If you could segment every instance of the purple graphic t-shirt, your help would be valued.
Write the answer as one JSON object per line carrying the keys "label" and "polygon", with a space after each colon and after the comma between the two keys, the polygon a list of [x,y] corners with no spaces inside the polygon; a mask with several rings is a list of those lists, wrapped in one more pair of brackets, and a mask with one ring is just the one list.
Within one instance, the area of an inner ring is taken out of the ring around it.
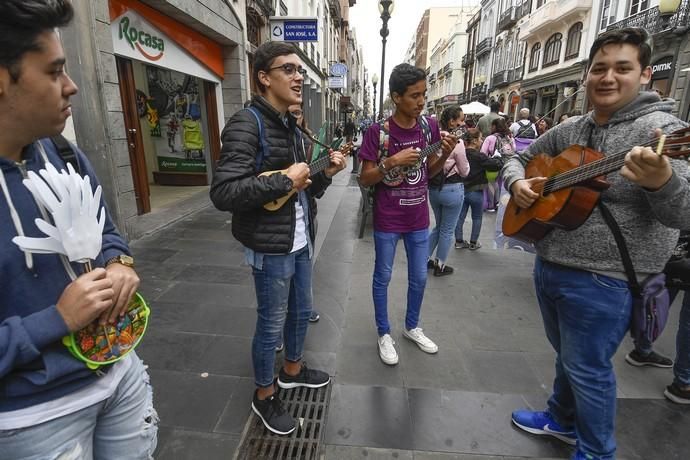
{"label": "purple graphic t-shirt", "polygon": [[[394,187],[390,187],[380,182],[375,185],[374,227],[375,231],[402,233],[429,228],[428,192],[428,173],[427,168],[428,162],[424,162],[419,170],[410,171],[401,184]],[[422,149],[427,144],[421,126],[417,123],[413,128],[405,129],[397,125],[392,118],[389,118],[389,156],[393,156],[400,151],[410,147]],[[364,137],[359,155],[360,160],[367,160],[378,163],[379,138],[380,128],[379,124],[373,124],[367,131]],[[431,135],[431,144],[440,140],[440,132],[436,119],[428,118]]]}

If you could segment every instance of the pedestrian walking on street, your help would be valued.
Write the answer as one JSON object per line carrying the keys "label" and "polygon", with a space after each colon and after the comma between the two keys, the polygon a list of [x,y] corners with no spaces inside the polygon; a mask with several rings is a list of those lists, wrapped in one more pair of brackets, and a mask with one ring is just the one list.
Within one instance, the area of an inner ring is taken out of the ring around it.
{"label": "pedestrian walking on street", "polygon": [[[435,218],[435,226],[429,234],[429,256],[427,265],[433,272],[434,276],[444,276],[452,273],[454,269],[446,264],[447,258],[453,243],[455,226],[458,220],[463,203],[464,195],[464,186],[461,180],[469,174],[470,167],[465,152],[464,142],[459,140],[451,154],[446,161],[443,170],[433,177],[429,182],[429,199]],[[458,106],[450,106],[442,112],[439,123],[442,130],[449,132],[456,129],[462,123],[463,115],[462,109]]]}
{"label": "pedestrian walking on street", "polygon": [[[139,284],[128,245],[116,229],[107,211],[101,211],[104,221],[100,228],[98,252],[92,271],[83,273],[82,264],[70,263],[66,256],[50,251],[37,255],[22,251],[12,241],[17,237],[39,243],[68,244],[54,235],[44,239],[49,212],[58,212],[36,199],[22,181],[48,169],[66,170],[67,150],[60,150],[50,138],[61,134],[70,115],[70,99],[79,90],[65,71],[65,54],[56,28],[69,26],[75,12],[68,0],[5,0],[0,3],[0,195],[0,278],[3,284],[0,305],[0,459],[57,458],[112,458],[151,459],[157,443],[157,415],[153,406],[149,375],[133,351],[112,364],[102,365],[95,371],[63,344],[63,338],[96,321],[112,324],[126,309]],[[78,148],[62,139],[80,175],[86,176],[97,197],[99,182],[88,159]],[[60,209],[70,205],[63,194],[57,192]],[[102,199],[97,207],[106,205]]]}
{"label": "pedestrian walking on street", "polygon": [[[222,150],[211,188],[211,199],[218,209],[232,212],[232,234],[245,248],[247,262],[252,267],[257,299],[257,321],[252,346],[252,357],[256,389],[251,406],[269,431],[285,436],[296,429],[296,420],[287,412],[277,393],[274,382],[275,351],[284,333],[285,358],[276,383],[282,388],[306,387],[317,388],[327,385],[331,380],[326,372],[308,368],[303,359],[304,342],[309,318],[312,311],[312,262],[315,238],[316,198],[322,194],[331,183],[331,177],[344,168],[346,163],[341,152],[330,152],[330,166],[312,176],[300,138],[304,135],[297,129],[295,117],[288,113],[289,105],[302,104],[302,87],[306,70],[292,45],[280,42],[267,42],[258,47],[254,55],[253,79],[260,94],[254,97],[249,108],[241,110],[231,117],[222,133]],[[264,206],[294,191],[278,210],[266,210]],[[257,175],[261,172],[286,170],[285,174]]]}
{"label": "pedestrian walking on street", "polygon": [[[394,115],[382,122],[374,124],[366,133],[359,156],[362,163],[360,183],[364,187],[374,186],[374,234],[375,262],[372,290],[378,338],[379,356],[385,364],[394,365],[398,363],[398,355],[395,349],[388,317],[388,286],[391,279],[395,252],[399,239],[403,239],[408,262],[408,278],[407,309],[403,336],[416,343],[423,352],[436,353],[438,349],[437,345],[427,337],[419,326],[419,320],[426,282],[429,245],[428,179],[441,171],[456,142],[453,136],[441,137],[437,122],[433,118],[421,117],[426,98],[426,74],[423,70],[404,63],[393,68],[389,81],[390,94],[395,107]],[[420,149],[438,142],[441,156],[434,152],[424,161],[420,162]]]}
{"label": "pedestrian walking on street", "polygon": [[554,229],[536,243],[537,256],[534,271],[535,288],[548,340],[556,352],[556,375],[546,411],[519,410],[512,413],[512,423],[529,433],[552,436],[577,447],[572,459],[615,459],[617,449],[615,435],[616,381],[611,360],[631,325],[632,297],[619,250],[601,208],[604,204],[619,226],[638,277],[661,272],[677,243],[680,228],[690,228],[690,188],[687,162],[659,155],[649,146],[662,132],[670,133],[688,125],[671,114],[675,102],[641,89],[651,78],[649,35],[642,29],[626,28],[604,32],[594,42],[590,50],[586,80],[587,99],[593,104],[593,111],[548,130],[520,155],[508,160],[502,174],[517,206],[526,210],[541,196],[536,190],[547,180],[542,177],[525,178],[525,166],[539,153],[556,156],[574,144],[587,146],[605,155],[626,155],[620,172],[606,175],[610,187],[601,192],[599,204],[580,226],[570,231]]}

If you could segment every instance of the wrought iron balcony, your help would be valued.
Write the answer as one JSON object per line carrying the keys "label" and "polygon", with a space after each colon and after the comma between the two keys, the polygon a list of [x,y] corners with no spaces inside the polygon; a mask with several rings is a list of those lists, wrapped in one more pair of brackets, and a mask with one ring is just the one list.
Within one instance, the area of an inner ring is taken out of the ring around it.
{"label": "wrought iron balcony", "polygon": [[439,73],[444,75],[452,71],[452,63],[447,63]]}
{"label": "wrought iron balcony", "polygon": [[478,57],[490,51],[492,46],[492,37],[486,37],[477,44],[476,49],[476,56]]}
{"label": "wrought iron balcony", "polygon": [[664,17],[660,13],[657,7],[653,7],[625,19],[609,25],[606,30],[611,30],[630,27],[637,27],[646,29],[652,35],[675,29],[679,27],[688,26],[690,23],[690,0],[685,0],[673,15]]}
{"label": "wrought iron balcony", "polygon": [[470,94],[470,98],[473,99],[486,97],[487,91],[487,87],[484,83],[484,85],[478,85],[472,88]]}
{"label": "wrought iron balcony", "polygon": [[463,93],[458,94],[458,103],[461,104],[465,104],[467,101],[467,93],[463,92]]}
{"label": "wrought iron balcony", "polygon": [[509,29],[516,24],[517,20],[516,13],[516,7],[512,6],[502,13],[499,19],[497,29],[498,32]]}
{"label": "wrought iron balcony", "polygon": [[493,74],[492,81],[492,86],[496,87],[498,86],[502,86],[508,84],[509,80],[509,71],[507,70],[503,70]]}
{"label": "wrought iron balcony", "polygon": [[523,66],[521,66],[516,68],[509,71],[508,82],[511,83],[516,81],[522,79],[523,73]]}
{"label": "wrought iron balcony", "polygon": [[463,55],[463,57],[461,59],[461,66],[462,68],[466,68],[468,63],[467,60],[467,55]]}

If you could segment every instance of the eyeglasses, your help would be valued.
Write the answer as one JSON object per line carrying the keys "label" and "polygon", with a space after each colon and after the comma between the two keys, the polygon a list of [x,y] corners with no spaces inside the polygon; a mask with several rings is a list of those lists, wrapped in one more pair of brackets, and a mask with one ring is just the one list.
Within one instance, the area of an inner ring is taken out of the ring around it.
{"label": "eyeglasses", "polygon": [[294,111],[290,113],[292,114],[292,115],[297,118],[301,117],[303,115],[302,111]]}
{"label": "eyeglasses", "polygon": [[269,68],[268,71],[279,69],[282,69],[285,74],[290,77],[295,77],[296,72],[303,76],[303,77],[307,75],[307,70],[300,66],[296,66],[295,64],[287,63],[282,65],[274,67]]}

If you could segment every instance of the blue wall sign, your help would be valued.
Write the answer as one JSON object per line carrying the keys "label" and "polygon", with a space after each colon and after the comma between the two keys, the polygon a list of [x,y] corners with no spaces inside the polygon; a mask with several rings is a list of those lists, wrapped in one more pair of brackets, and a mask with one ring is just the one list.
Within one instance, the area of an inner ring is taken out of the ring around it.
{"label": "blue wall sign", "polygon": [[318,19],[314,17],[297,17],[278,16],[270,18],[271,41],[299,42],[311,42],[318,41]]}

